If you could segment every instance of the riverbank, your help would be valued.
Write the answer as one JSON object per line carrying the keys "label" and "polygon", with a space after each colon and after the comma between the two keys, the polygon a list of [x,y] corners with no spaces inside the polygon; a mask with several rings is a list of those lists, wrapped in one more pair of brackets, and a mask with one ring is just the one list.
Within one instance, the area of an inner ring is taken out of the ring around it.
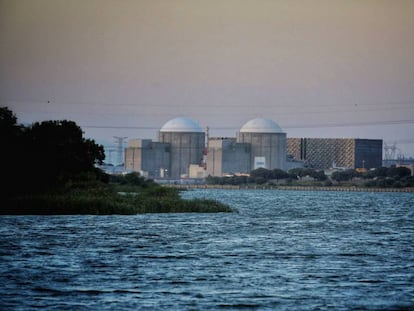
{"label": "riverbank", "polygon": [[284,190],[307,191],[328,191],[351,192],[403,192],[414,193],[414,187],[400,188],[393,188],[363,187],[359,187],[329,186],[287,186],[253,185],[200,185],[202,184],[194,185],[184,185],[176,184],[178,185],[168,184],[170,185],[163,185],[167,187],[172,187],[182,189],[191,189],[195,188],[200,189],[223,189],[246,190],[246,189],[253,190]]}
{"label": "riverbank", "polygon": [[152,213],[208,213],[231,212],[235,211],[225,204],[215,200],[199,199],[186,200],[181,198],[179,194],[179,189],[170,188],[170,189],[155,185],[148,188],[143,188],[135,187],[134,192],[129,191],[123,193],[115,191],[113,187],[105,186],[93,189],[78,189],[63,193],[48,193],[21,195],[3,199],[3,205],[0,209],[0,215],[112,215],[116,214],[121,215],[130,215]]}

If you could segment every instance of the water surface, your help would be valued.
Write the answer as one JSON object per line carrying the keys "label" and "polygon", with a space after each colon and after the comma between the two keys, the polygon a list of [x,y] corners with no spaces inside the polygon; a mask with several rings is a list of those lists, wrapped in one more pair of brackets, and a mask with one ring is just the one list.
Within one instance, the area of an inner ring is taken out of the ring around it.
{"label": "water surface", "polygon": [[309,192],[268,190],[198,190],[183,192],[184,197],[215,198],[237,209],[238,213],[200,214],[153,214],[128,216],[0,216],[0,310],[28,310],[41,308],[47,310],[326,310],[414,310],[414,195],[410,193]]}

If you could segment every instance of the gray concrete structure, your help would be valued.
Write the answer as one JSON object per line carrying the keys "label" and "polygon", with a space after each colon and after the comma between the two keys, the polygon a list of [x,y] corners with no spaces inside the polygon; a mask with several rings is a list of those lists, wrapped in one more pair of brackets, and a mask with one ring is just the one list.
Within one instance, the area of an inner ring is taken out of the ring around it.
{"label": "gray concrete structure", "polygon": [[144,176],[156,178],[167,177],[170,166],[170,148],[169,144],[154,142],[149,139],[135,139],[129,141],[128,148],[125,149],[125,167],[126,171],[132,171],[139,172]]}
{"label": "gray concrete structure", "polygon": [[275,122],[268,119],[258,118],[251,120],[242,126],[236,138],[209,138],[207,148],[205,142],[206,135],[197,122],[187,118],[180,117],[171,120],[164,124],[159,133],[159,143],[148,139],[129,140],[129,145],[125,152],[125,171],[137,171],[148,177],[157,178],[179,179],[188,177],[201,178],[209,175],[214,176],[222,176],[227,174],[248,173],[255,169],[262,167],[270,170],[275,169],[286,170],[304,165],[318,169],[326,169],[332,166],[354,168],[367,168],[380,167],[382,160],[382,140],[362,139],[289,138]]}
{"label": "gray concrete structure", "polygon": [[237,143],[236,138],[209,138],[208,151],[206,158],[207,175],[216,176],[222,176],[228,174],[241,173],[250,172],[250,156],[251,146],[247,143]]}
{"label": "gray concrete structure", "polygon": [[237,141],[239,143],[245,143],[250,144],[251,148],[250,157],[250,169],[252,170],[261,167],[268,169],[276,169],[276,168],[284,170],[286,166],[286,135],[278,125],[272,120],[261,118],[257,118],[247,122],[247,123],[243,125],[238,134]]}
{"label": "gray concrete structure", "polygon": [[197,122],[187,118],[179,117],[169,121],[159,130],[159,142],[155,142],[149,139],[140,139],[130,140],[128,147],[125,151],[125,167],[126,171],[135,171],[152,178],[164,178],[177,179],[188,176],[189,172],[189,168],[191,164],[201,165],[203,158],[203,151],[205,147],[205,134]]}
{"label": "gray concrete structure", "polygon": [[159,132],[159,139],[160,143],[164,143],[169,145],[170,156],[169,177],[173,179],[177,179],[188,176],[190,164],[202,164],[203,156],[203,151],[205,147],[205,134],[197,122],[187,118],[180,117],[171,120],[164,124],[164,125]]}

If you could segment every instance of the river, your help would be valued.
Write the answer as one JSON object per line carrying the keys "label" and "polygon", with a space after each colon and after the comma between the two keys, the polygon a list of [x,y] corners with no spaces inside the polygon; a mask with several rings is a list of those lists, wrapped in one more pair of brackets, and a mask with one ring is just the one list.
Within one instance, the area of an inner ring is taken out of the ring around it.
{"label": "river", "polygon": [[199,214],[151,214],[130,216],[0,216],[0,310],[186,310],[414,310],[414,194],[408,193],[309,192],[302,191],[194,189],[181,194],[186,198],[214,198],[237,208],[237,213]]}

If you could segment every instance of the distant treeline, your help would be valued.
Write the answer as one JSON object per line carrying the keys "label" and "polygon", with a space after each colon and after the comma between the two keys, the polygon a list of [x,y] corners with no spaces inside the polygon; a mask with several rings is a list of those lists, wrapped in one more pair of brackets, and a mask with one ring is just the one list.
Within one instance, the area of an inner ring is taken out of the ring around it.
{"label": "distant treeline", "polygon": [[304,185],[304,184],[321,186],[344,185],[371,187],[393,187],[397,188],[406,187],[414,187],[414,178],[408,168],[402,167],[394,167],[382,167],[364,172],[360,172],[352,169],[335,171],[328,177],[323,170],[317,170],[309,168],[295,168],[288,171],[277,169],[270,170],[263,168],[259,168],[250,172],[250,176],[235,176],[219,177],[209,176],[205,179],[207,184],[226,185],[256,184],[261,185],[268,184],[272,185],[282,183],[288,185]]}

